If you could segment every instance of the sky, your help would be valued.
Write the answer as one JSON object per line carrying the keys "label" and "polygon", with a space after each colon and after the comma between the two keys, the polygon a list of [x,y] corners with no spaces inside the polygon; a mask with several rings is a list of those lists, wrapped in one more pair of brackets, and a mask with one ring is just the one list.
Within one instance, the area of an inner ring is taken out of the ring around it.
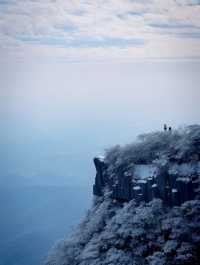
{"label": "sky", "polygon": [[200,0],[194,0],[105,0],[67,0],[0,0],[0,45],[1,51],[0,55],[1,59],[21,58],[25,59],[34,57],[39,60],[41,57],[65,59],[69,61],[94,59],[96,60],[108,59],[164,58],[195,58],[199,57],[200,51],[200,21],[199,17],[200,7]]}
{"label": "sky", "polygon": [[106,0],[87,1],[65,0],[0,0],[0,143],[1,177],[13,183],[25,182],[32,184],[51,184],[91,185],[95,174],[92,159],[95,155],[102,153],[104,149],[115,144],[125,144],[134,140],[137,134],[155,130],[162,130],[164,122],[175,128],[185,124],[200,123],[199,107],[200,97],[200,71],[200,1],[196,0]]}
{"label": "sky", "polygon": [[[103,154],[106,149],[117,144],[123,145],[134,141],[139,134],[163,130],[163,123],[172,126],[172,130],[185,125],[200,123],[200,5],[200,0],[0,0],[0,184],[5,212],[0,223],[6,233],[16,240],[9,249],[9,259],[16,256],[17,251],[24,253],[24,244],[28,246],[27,252],[32,249],[28,259],[39,257],[39,253],[33,243],[39,241],[44,247],[50,236],[57,238],[60,232],[56,235],[56,227],[62,230],[62,220],[66,217],[64,226],[68,227],[74,211],[81,215],[84,204],[78,204],[80,199],[86,205],[92,198],[92,189],[95,177],[94,157]],[[18,231],[18,224],[23,224],[23,230]],[[64,209],[58,205],[62,199]],[[41,217],[41,211],[46,214],[46,218]],[[76,200],[69,199],[73,193]],[[30,231],[29,237],[24,231]]]}

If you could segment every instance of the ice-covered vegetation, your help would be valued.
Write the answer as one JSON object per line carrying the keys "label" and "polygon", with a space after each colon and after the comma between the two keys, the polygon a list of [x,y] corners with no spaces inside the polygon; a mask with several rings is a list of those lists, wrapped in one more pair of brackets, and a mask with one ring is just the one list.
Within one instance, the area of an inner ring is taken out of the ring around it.
{"label": "ice-covered vegetation", "polygon": [[[198,188],[193,199],[185,202],[178,206],[169,207],[160,199],[154,199],[149,202],[142,201],[139,205],[134,198],[125,202],[113,198],[112,192],[106,185],[102,196],[94,197],[93,205],[75,232],[56,244],[49,256],[46,265],[154,265],[200,265],[200,256],[199,252],[200,246],[200,194]],[[170,170],[184,177],[188,174],[193,174],[191,164],[199,165],[200,155],[200,126],[194,125],[185,128],[168,132],[158,132],[140,136],[138,142],[123,147],[117,146],[106,151],[106,155],[104,160],[108,166],[107,170],[111,176],[117,174],[122,171],[127,171],[136,164],[140,164],[147,165],[152,163],[157,163],[161,165],[171,164]],[[200,172],[195,170],[197,184],[199,183]]]}
{"label": "ice-covered vegetation", "polygon": [[185,127],[179,129],[165,132],[159,132],[161,131],[140,135],[137,141],[122,147],[117,145],[107,150],[106,151],[105,161],[108,165],[108,169],[109,175],[115,174],[116,172],[129,170],[131,168],[136,164],[149,164],[156,160],[163,163],[174,162],[181,163],[194,161],[199,160],[200,148],[200,125],[193,125]]}
{"label": "ice-covered vegetation", "polygon": [[184,203],[181,207],[175,207],[171,210],[163,207],[161,200],[155,200],[147,204],[136,207],[134,201],[122,204],[114,202],[109,198],[103,197],[97,201],[77,230],[72,236],[58,243],[56,247],[50,255],[46,265],[112,265],[116,264],[123,265],[141,265],[145,264],[158,265],[198,265],[200,260],[199,252],[200,244],[200,202],[195,200]]}

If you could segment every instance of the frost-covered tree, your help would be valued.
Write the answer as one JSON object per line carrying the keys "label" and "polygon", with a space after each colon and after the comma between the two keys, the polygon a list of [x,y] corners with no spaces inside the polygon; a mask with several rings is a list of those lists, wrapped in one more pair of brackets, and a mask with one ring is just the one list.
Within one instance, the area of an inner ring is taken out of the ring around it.
{"label": "frost-covered tree", "polygon": [[126,145],[122,147],[118,145],[105,151],[106,153],[105,161],[108,165],[108,170],[109,174],[115,174],[121,171],[125,171],[129,170],[130,166],[137,164],[147,164],[159,158],[164,157],[169,161],[184,162],[190,160],[192,161],[196,159],[197,161],[200,157],[200,125],[193,125],[185,127],[176,130],[164,132],[156,132],[145,134],[139,136],[137,141],[131,144]]}
{"label": "frost-covered tree", "polygon": [[136,206],[134,200],[123,204],[117,203],[107,197],[95,203],[75,233],[70,237],[58,243],[56,247],[50,255],[46,265],[97,265],[132,264],[139,265],[143,264],[182,265],[199,265],[200,229],[200,201],[192,201],[184,203],[181,207],[175,207],[172,209],[163,207],[161,200],[155,200],[150,203]]}
{"label": "frost-covered tree", "polygon": [[[168,207],[159,199],[155,199],[148,203],[143,202],[138,205],[134,199],[127,202],[121,202],[112,198],[110,191],[106,189],[101,197],[94,197],[93,205],[84,218],[79,226],[72,234],[56,244],[49,256],[45,265],[153,265],[200,265],[200,199],[200,191],[197,190],[198,195],[195,200],[187,201],[180,206],[172,207]],[[180,163],[185,163],[183,170],[187,170],[187,163],[199,162],[200,158],[200,126],[195,125],[168,132],[158,132],[142,135],[139,137],[137,142],[122,147],[116,146],[106,151],[105,161],[107,165],[107,172],[110,178],[114,177],[120,173],[128,170],[138,163],[154,163],[164,170],[175,162],[176,166]],[[171,168],[171,172],[176,175],[176,167]]]}

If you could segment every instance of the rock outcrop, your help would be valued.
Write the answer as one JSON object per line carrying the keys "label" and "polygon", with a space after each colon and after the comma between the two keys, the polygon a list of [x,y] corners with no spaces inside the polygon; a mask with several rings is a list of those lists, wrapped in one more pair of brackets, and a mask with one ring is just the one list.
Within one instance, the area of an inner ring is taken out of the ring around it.
{"label": "rock outcrop", "polygon": [[[186,201],[194,199],[197,193],[199,187],[200,165],[200,131],[199,126],[194,127],[190,126],[184,133],[179,131],[150,134],[145,136],[145,140],[135,145],[129,146],[128,152],[122,148],[112,150],[106,157],[94,158],[96,172],[95,183],[93,187],[93,194],[97,196],[102,196],[106,188],[111,192],[112,198],[121,201],[129,201],[133,199],[138,203],[142,201],[148,202],[156,198],[162,199],[165,204],[171,206],[180,205]],[[145,154],[140,154],[140,146],[143,150],[147,149]],[[147,148],[150,144],[151,149]],[[110,160],[108,156],[112,156]],[[171,144],[175,146],[170,146]]]}
{"label": "rock outcrop", "polygon": [[[102,196],[104,191],[107,186],[111,193],[112,198],[121,201],[129,201],[133,199],[138,203],[142,201],[148,202],[156,198],[162,199],[164,203],[170,206],[174,206],[179,205],[184,202],[195,198],[199,185],[200,165],[200,161],[187,166],[190,168],[190,172],[187,174],[182,176],[180,172],[175,174],[170,173],[170,169],[176,165],[167,166],[165,169],[153,167],[157,169],[152,176],[150,170],[151,172],[152,165],[135,165],[131,173],[129,172],[120,173],[112,179],[108,176],[106,163],[103,160],[96,157],[94,160],[96,171],[95,183],[93,187],[93,194],[97,196]],[[142,173],[139,177],[135,172],[137,167],[144,167],[149,168],[149,175],[143,176]],[[180,164],[176,166],[180,169],[183,165]]]}
{"label": "rock outcrop", "polygon": [[142,136],[139,142],[123,147],[117,146],[107,151],[105,157],[98,157],[94,159],[96,170],[95,183],[93,187],[94,200],[91,208],[75,232],[69,237],[59,242],[49,255],[46,265],[155,265],[200,265],[200,185],[200,126],[187,126],[184,130],[162,133],[158,132]]}

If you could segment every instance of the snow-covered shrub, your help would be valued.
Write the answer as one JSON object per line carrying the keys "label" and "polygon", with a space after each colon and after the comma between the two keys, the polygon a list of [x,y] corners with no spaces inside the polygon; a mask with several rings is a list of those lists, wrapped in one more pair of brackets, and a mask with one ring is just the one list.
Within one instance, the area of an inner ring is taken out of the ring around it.
{"label": "snow-covered shrub", "polygon": [[151,265],[155,264],[170,265],[198,265],[200,260],[199,254],[200,242],[200,203],[198,200],[187,202],[180,207],[168,208],[163,207],[161,200],[154,200],[149,203],[136,206],[134,200],[127,203],[121,204],[107,197],[94,204],[92,208],[88,213],[86,217],[73,235],[61,241],[50,255],[46,265],[113,265],[117,264],[128,265],[132,264],[137,265]]}
{"label": "snow-covered shrub", "polygon": [[[75,232],[70,236],[58,243],[50,254],[46,265],[159,265],[200,265],[200,200],[187,201],[180,206],[172,207],[172,208],[164,206],[161,200],[155,199],[148,203],[143,202],[139,205],[133,200],[126,202],[120,202],[111,198],[109,189],[105,190],[102,197],[95,197],[93,205]],[[157,132],[140,136],[137,142],[124,147],[116,146],[106,151],[105,161],[108,166],[107,171],[110,178],[133,168],[134,164],[141,163],[147,164],[152,162],[158,166],[160,170],[166,170],[170,163],[176,162],[169,172],[177,175],[181,171],[189,174],[187,168],[192,169],[193,162],[200,160],[200,126],[195,125],[176,130],[170,132]],[[181,169],[179,164],[182,164]]]}
{"label": "snow-covered shrub", "polygon": [[159,161],[163,160],[164,157],[166,161],[175,161],[180,162],[198,160],[200,157],[200,125],[193,125],[169,132],[156,132],[145,134],[139,136],[137,141],[131,144],[126,145],[122,147],[118,145],[112,148],[106,150],[105,162],[108,164],[108,169],[109,175],[115,175],[120,172],[124,172],[129,170],[134,164],[146,164],[150,163],[155,160]]}

